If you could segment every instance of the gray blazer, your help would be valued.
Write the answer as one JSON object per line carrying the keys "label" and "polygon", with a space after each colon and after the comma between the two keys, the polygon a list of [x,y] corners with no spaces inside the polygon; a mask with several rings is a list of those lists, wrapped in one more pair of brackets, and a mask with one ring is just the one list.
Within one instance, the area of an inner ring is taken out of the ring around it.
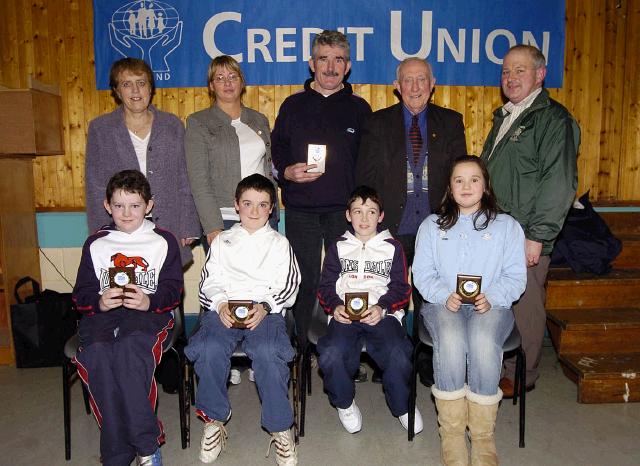
{"label": "gray blazer", "polygon": [[[154,116],[147,152],[147,171],[146,176],[150,184],[155,205],[151,213],[152,220],[156,225],[169,231],[178,239],[200,236],[200,228],[187,177],[184,153],[184,125],[175,115],[157,110],[154,106],[149,106]],[[112,112],[101,116],[91,121],[88,132],[85,167],[86,205],[88,226],[91,233],[112,222],[103,205],[107,182],[115,172],[127,169],[140,169],[132,142],[124,121],[124,113],[121,106]],[[190,247],[181,247],[181,256],[183,265],[190,261],[192,256]]]}
{"label": "gray blazer", "polygon": [[[185,144],[188,176],[200,221],[205,234],[217,229],[223,229],[223,220],[220,211],[220,207],[233,207],[236,187],[241,179],[241,170],[239,141],[235,129],[231,124],[231,118],[215,104],[211,107],[193,114],[187,118]],[[246,124],[265,142],[266,152],[263,160],[266,176],[274,183],[272,172],[270,130],[267,118],[262,114],[242,105],[240,120]]]}

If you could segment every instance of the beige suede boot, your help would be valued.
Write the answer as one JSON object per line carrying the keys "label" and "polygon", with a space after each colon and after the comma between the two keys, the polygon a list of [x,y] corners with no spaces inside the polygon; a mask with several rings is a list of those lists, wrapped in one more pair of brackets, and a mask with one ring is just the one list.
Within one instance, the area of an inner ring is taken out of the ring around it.
{"label": "beige suede boot", "polygon": [[459,399],[451,400],[443,399],[435,397],[438,414],[439,429],[441,440],[441,451],[442,463],[446,466],[467,466],[469,462],[466,439],[467,413],[467,401],[464,397]]}
{"label": "beige suede boot", "polygon": [[467,400],[468,404],[468,424],[471,440],[471,462],[472,466],[497,466],[499,463],[496,448],[494,435],[497,412],[499,403],[484,405]]}

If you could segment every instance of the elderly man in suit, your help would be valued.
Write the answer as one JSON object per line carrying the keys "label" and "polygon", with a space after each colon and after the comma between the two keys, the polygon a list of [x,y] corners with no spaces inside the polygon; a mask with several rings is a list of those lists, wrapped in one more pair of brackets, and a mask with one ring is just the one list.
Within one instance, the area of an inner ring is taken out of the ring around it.
{"label": "elderly man in suit", "polygon": [[[413,263],[415,238],[419,226],[426,217],[437,210],[448,183],[448,171],[451,163],[456,157],[467,154],[462,114],[429,102],[436,81],[429,63],[420,58],[407,58],[397,66],[394,87],[401,96],[402,102],[373,113],[364,126],[356,169],[356,184],[365,184],[377,190],[385,205],[385,215],[380,229],[387,228],[402,244],[409,264]],[[414,309],[419,309],[420,303],[419,293],[413,288]]]}

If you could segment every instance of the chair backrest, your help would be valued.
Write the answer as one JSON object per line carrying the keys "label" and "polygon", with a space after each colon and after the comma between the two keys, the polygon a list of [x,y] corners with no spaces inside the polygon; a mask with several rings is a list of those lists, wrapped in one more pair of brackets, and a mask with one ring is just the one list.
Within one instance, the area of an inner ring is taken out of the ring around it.
{"label": "chair backrest", "polygon": [[323,308],[320,304],[316,298],[315,302],[311,317],[311,322],[307,333],[307,337],[308,341],[315,345],[320,338],[326,334],[327,330],[328,321],[328,317]]}
{"label": "chair backrest", "polygon": [[179,338],[183,335],[184,323],[184,309],[183,300],[181,300],[179,306],[173,310],[174,320],[174,326],[170,338],[163,346],[163,352],[167,351],[174,346]]}

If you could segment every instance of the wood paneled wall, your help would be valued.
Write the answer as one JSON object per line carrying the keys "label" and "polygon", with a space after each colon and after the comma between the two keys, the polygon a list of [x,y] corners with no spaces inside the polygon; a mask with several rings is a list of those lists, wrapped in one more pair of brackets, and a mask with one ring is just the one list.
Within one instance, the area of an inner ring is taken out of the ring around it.
{"label": "wood paneled wall", "polygon": [[[602,200],[640,200],[640,4],[640,0],[567,0],[565,69],[564,88],[551,90],[552,96],[567,106],[579,122],[583,134],[579,158],[579,193],[591,189],[592,197]],[[91,0],[1,0],[0,5],[0,85],[12,88],[26,87],[29,75],[40,81],[59,85],[62,93],[64,133],[66,152],[64,156],[42,157],[35,160],[34,173],[37,207],[41,210],[81,210],[84,205],[84,156],[87,127],[90,120],[113,109],[115,105],[108,91],[95,91]],[[464,115],[469,153],[478,154],[491,125],[492,110],[502,103],[499,87],[468,87],[436,86],[434,103],[455,109]],[[188,115],[209,105],[208,93],[202,88],[159,89],[153,101],[159,108],[176,114],[184,120]],[[282,100],[302,86],[258,86],[246,89],[245,104],[266,114],[272,125]],[[391,85],[355,85],[357,92],[370,102],[375,111],[397,102]],[[300,66],[300,81],[304,81],[306,67]]]}

